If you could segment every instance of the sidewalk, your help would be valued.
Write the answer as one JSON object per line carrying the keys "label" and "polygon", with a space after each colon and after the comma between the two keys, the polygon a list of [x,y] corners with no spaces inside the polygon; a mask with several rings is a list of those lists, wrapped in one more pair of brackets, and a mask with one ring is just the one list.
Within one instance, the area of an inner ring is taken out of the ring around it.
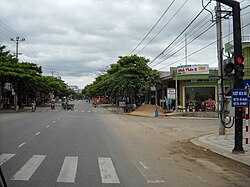
{"label": "sidewalk", "polygon": [[196,138],[195,138],[190,141],[196,145],[201,146],[207,149],[210,149],[211,151],[223,156],[229,158],[247,165],[250,166],[250,144],[246,145],[245,143],[245,139],[243,139],[243,148],[245,151],[245,153],[243,154],[233,154],[232,151],[234,147],[234,133],[232,132],[227,132],[226,135],[210,134]]}

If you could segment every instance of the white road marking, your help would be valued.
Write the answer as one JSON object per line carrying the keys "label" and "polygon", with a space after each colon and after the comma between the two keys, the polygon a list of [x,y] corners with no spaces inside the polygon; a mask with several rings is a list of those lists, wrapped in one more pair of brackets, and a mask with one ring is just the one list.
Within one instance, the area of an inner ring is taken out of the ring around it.
{"label": "white road marking", "polygon": [[41,132],[37,132],[36,135],[39,135],[40,133]]}
{"label": "white road marking", "polygon": [[56,121],[53,121],[53,123],[56,123]]}
{"label": "white road marking", "polygon": [[66,156],[64,160],[64,162],[59,175],[57,181],[57,182],[61,182],[74,183],[75,181],[76,174],[78,161],[78,157],[70,156]]}
{"label": "white road marking", "polygon": [[100,172],[102,180],[102,183],[120,183],[119,179],[117,175],[111,159],[112,158],[106,157],[98,157],[98,160]]}
{"label": "white road marking", "polygon": [[138,162],[140,163],[134,162],[134,163],[136,167],[140,172],[147,182],[147,183],[152,184],[161,183],[165,183],[165,181],[160,179],[155,179],[157,178],[153,176],[150,172],[150,167],[148,167],[141,161]]}
{"label": "white road marking", "polygon": [[16,154],[1,154],[0,157],[0,166],[14,156]]}
{"label": "white road marking", "polygon": [[150,169],[150,167],[145,166],[143,162],[141,161],[138,162],[142,165],[142,167],[145,169]]}
{"label": "white road marking", "polygon": [[49,128],[51,126],[47,125],[46,128]]}
{"label": "white road marking", "polygon": [[13,180],[17,180],[28,181],[30,178],[34,173],[43,161],[45,159],[46,155],[33,155],[19,171],[10,179]]}
{"label": "white road marking", "polygon": [[87,111],[90,113],[92,111]]}
{"label": "white road marking", "polygon": [[77,111],[79,110],[74,110]]}
{"label": "white road marking", "polygon": [[21,142],[21,144],[17,146],[19,148],[26,144],[24,141],[22,144]]}
{"label": "white road marking", "polygon": [[81,110],[81,112],[85,112],[85,110]]}
{"label": "white road marking", "polygon": [[60,118],[56,118],[59,120],[60,120]]}
{"label": "white road marking", "polygon": [[147,183],[153,184],[160,183],[165,183],[165,181],[163,180],[147,180]]}

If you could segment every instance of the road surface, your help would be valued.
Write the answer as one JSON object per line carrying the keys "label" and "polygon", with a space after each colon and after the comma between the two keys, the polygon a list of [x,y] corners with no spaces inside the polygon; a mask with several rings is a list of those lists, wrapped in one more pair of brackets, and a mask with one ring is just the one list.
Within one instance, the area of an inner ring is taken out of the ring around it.
{"label": "road surface", "polygon": [[241,164],[219,156],[190,143],[188,139],[212,132],[217,128],[218,120],[194,120],[160,119],[115,114],[103,107],[94,108],[84,101],[75,101],[75,111],[64,111],[58,106],[53,111],[49,108],[39,108],[36,112],[0,113],[0,164],[8,185],[12,187],[28,186],[37,187],[51,187],[56,186],[61,187],[100,187],[140,187],[197,186],[248,186],[250,182],[250,168]]}

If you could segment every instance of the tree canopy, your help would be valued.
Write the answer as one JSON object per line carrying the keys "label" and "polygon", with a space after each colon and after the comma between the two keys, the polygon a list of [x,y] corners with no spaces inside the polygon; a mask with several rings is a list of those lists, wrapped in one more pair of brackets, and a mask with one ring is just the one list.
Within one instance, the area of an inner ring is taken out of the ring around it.
{"label": "tree canopy", "polygon": [[130,56],[120,56],[118,62],[110,65],[109,68],[105,74],[98,76],[92,84],[86,86],[83,91],[84,95],[95,96],[111,96],[115,97],[121,95],[130,96],[132,100],[136,100],[139,97],[144,93],[149,90],[151,86],[158,82],[159,78],[159,73],[157,70],[153,70],[147,65],[149,61],[143,57],[140,57],[136,55]]}
{"label": "tree canopy", "polygon": [[0,46],[0,81],[2,89],[5,83],[11,83],[16,84],[15,88],[18,94],[26,92],[41,92],[47,94],[53,92],[57,96],[66,96],[70,94],[70,90],[67,86],[62,80],[52,77],[42,75],[42,68],[35,63],[23,62],[18,62],[14,56],[10,54],[10,52],[5,50],[7,46]]}

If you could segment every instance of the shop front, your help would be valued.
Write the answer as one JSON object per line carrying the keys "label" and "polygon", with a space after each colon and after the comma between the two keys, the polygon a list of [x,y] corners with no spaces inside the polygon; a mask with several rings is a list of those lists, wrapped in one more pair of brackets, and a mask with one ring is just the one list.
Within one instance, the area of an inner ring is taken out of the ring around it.
{"label": "shop front", "polygon": [[217,82],[211,83],[212,82],[206,83],[202,82],[204,83],[191,83],[187,84],[183,83],[182,89],[183,97],[182,102],[185,109],[186,107],[186,110],[191,112],[194,111],[214,111],[216,110],[217,96]]}
{"label": "shop front", "polygon": [[178,66],[177,69],[178,74],[177,75],[177,80],[179,83],[178,89],[180,93],[180,104],[187,112],[210,111],[216,111],[216,105],[218,98],[218,71],[214,68],[209,69],[208,65],[187,65],[185,66]]}

